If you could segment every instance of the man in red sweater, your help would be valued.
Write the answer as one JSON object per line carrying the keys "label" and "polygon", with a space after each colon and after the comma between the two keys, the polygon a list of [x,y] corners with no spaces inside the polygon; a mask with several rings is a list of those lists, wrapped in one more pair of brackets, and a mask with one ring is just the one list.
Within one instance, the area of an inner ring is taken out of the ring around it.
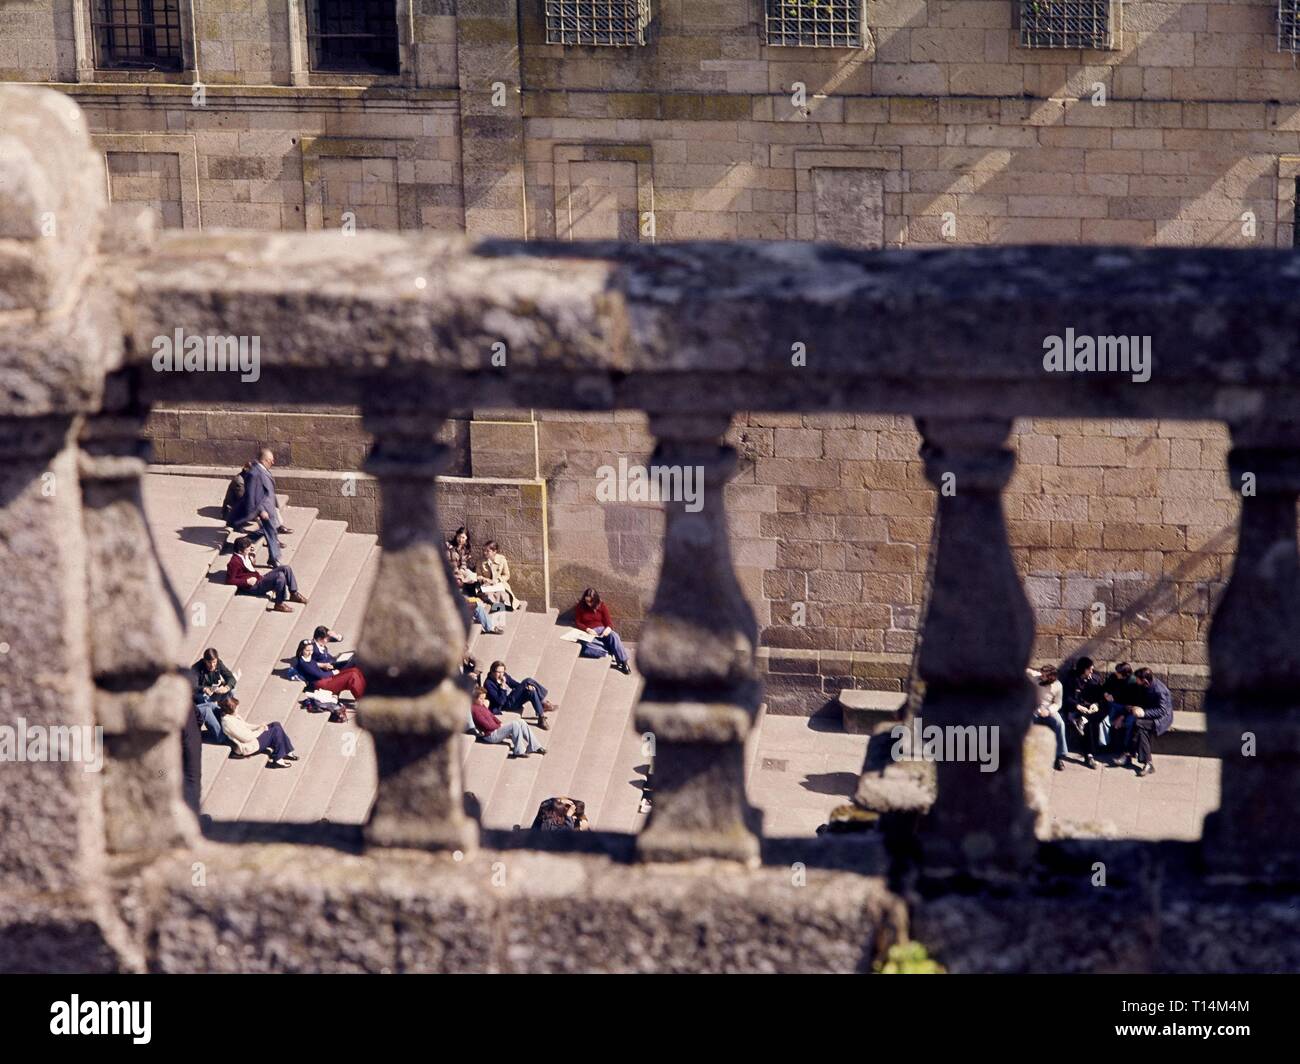
{"label": "man in red sweater", "polygon": [[306,604],[308,600],[299,593],[293,570],[288,565],[279,565],[262,575],[256,571],[253,560],[254,547],[251,539],[245,536],[235,540],[234,553],[227,566],[226,582],[237,587],[239,591],[261,596],[270,591],[274,593],[275,599],[274,611],[288,613],[293,612],[285,600]]}
{"label": "man in red sweater", "polygon": [[537,740],[531,727],[521,720],[513,720],[503,723],[487,706],[487,690],[480,686],[474,689],[471,717],[476,730],[489,743],[509,742],[512,746],[511,759],[529,756],[533,752],[544,756],[547,751]]}
{"label": "man in red sweater", "polygon": [[626,675],[630,674],[627,654],[618,633],[613,629],[609,611],[595,588],[586,588],[575,608],[575,625],[595,638],[596,642],[584,644],[583,656],[603,656],[607,652],[613,656],[612,667]]}

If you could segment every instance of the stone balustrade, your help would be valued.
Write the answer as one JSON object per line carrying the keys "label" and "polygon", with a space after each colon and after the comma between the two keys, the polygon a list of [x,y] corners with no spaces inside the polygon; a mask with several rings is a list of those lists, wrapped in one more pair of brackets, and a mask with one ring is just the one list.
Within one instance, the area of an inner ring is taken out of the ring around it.
{"label": "stone balustrade", "polygon": [[[1177,969],[1227,927],[1275,967],[1300,967],[1293,901],[1265,914],[1228,879],[1286,892],[1300,877],[1300,851],[1287,827],[1300,800],[1300,631],[1295,507],[1300,488],[1300,263],[1291,252],[1029,248],[873,253],[802,244],[532,245],[391,234],[167,234],[154,241],[101,241],[103,194],[80,177],[97,164],[74,107],[59,95],[0,86],[0,558],[8,575],[0,632],[0,723],[99,724],[110,763],[102,778],[72,765],[0,766],[0,969],[185,969],[219,966],[275,968],[277,958],[231,914],[254,901],[295,912],[305,930],[292,964],[350,969],[644,967],[652,942],[617,937],[648,910],[663,921],[663,942],[703,943],[696,966],[777,967],[807,943],[806,964],[858,970],[913,922],[974,968],[984,941],[1041,942],[1054,918],[1033,885],[1046,874],[1086,877],[1086,848],[1037,844],[1022,775],[1032,617],[1010,557],[1000,499],[1014,462],[1004,443],[1014,416],[1221,418],[1234,428],[1233,483],[1248,473],[1236,570],[1213,627],[1210,714],[1223,764],[1223,801],[1199,847],[1097,843],[1150,931],[1088,963]],[[258,338],[258,400],[277,404],[356,403],[377,440],[369,466],[383,493],[382,562],[359,647],[374,677],[360,719],[376,740],[380,791],[362,836],[327,841],[310,826],[285,828],[280,843],[202,841],[181,802],[176,730],[187,702],[171,669],[180,628],[176,604],[151,549],[141,508],[139,423],[153,402],[245,397],[238,371],[159,372],[156,337]],[[457,667],[465,636],[436,535],[437,430],[450,411],[475,406],[647,411],[658,445],[653,462],[702,469],[703,509],[668,503],[661,580],[638,656],[646,683],[636,722],[655,737],[656,808],[634,847],[614,838],[526,844],[603,851],[533,855],[479,827],[465,812],[453,742],[469,704]],[[933,598],[919,667],[930,721],[1001,728],[999,772],[941,765],[935,801],[910,848],[895,853],[895,884],[919,871],[930,893],[903,898],[886,887],[879,842],[826,839],[786,845],[765,838],[745,798],[742,750],[762,695],[754,664],[758,630],[732,567],[722,494],[736,461],[723,438],[735,410],[900,412],[916,416],[940,517]],[[1150,337],[1154,373],[1140,386],[1121,373],[1044,371],[1044,334]],[[572,946],[571,916],[543,928],[510,919],[512,893],[482,894],[494,864],[511,867],[530,913],[589,904],[601,929],[589,946]],[[948,876],[1000,880],[998,899],[973,916],[971,894],[942,894]],[[753,951],[713,945],[690,921],[715,920],[752,939]],[[958,936],[973,918],[1000,922],[1002,936]],[[1117,901],[1092,894],[1075,911],[1103,917]],[[217,878],[203,895],[185,885],[200,863]],[[1142,886],[1161,863],[1180,870],[1160,889]],[[1250,967],[1256,957],[1227,953],[1222,968]],[[32,212],[52,213],[55,236],[32,223]],[[342,913],[351,939],[330,939]],[[1151,944],[1176,930],[1178,948]]]}

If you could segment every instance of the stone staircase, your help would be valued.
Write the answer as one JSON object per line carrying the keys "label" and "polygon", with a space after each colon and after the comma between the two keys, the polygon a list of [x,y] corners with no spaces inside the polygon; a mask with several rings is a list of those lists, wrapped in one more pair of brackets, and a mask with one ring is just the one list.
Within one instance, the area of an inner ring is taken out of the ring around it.
{"label": "stone staircase", "polygon": [[[204,742],[201,811],[218,821],[362,824],[367,817],[377,786],[373,744],[354,721],[331,725],[326,714],[310,714],[301,709],[302,685],[284,674],[297,642],[323,623],[345,636],[339,650],[354,647],[381,555],[374,535],[349,533],[344,522],[319,519],[316,510],[281,503],[282,518],[295,532],[282,540],[285,562],[293,567],[307,604],[286,615],[267,611],[267,601],[237,595],[224,581],[226,531],[219,512],[226,480],[152,472],[145,478],[145,506],[162,565],[184,606],[186,627],[179,664],[187,668],[210,645],[237,674],[241,710],[253,724],[281,721],[301,758],[291,770],[267,771],[265,758],[231,759],[228,745]],[[608,659],[579,659],[577,645],[561,639],[553,611],[496,614],[506,632],[490,637],[471,624],[470,650],[483,669],[501,658],[515,677],[534,676],[561,707],[542,736],[548,755],[507,761],[508,746],[479,743],[469,734],[462,736],[467,801],[488,828],[528,827],[542,799],[563,793],[584,801],[593,829],[629,832],[639,830],[641,787],[647,762],[631,721],[641,679],[611,670]]]}

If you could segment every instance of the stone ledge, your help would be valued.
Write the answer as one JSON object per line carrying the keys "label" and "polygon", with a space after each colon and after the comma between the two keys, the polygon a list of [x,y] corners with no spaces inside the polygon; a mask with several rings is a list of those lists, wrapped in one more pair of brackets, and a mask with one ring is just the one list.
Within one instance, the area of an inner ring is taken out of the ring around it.
{"label": "stone ledge", "polygon": [[[209,843],[162,860],[120,885],[121,900],[141,941],[148,943],[148,967],[157,972],[743,972],[852,972],[869,970],[874,959],[905,932],[906,912],[881,878],[807,866],[805,886],[791,867],[744,868],[712,861],[663,867],[622,864],[603,856],[515,851],[481,852],[462,860],[407,851],[352,855],[318,847]],[[192,885],[199,868],[206,885]]]}

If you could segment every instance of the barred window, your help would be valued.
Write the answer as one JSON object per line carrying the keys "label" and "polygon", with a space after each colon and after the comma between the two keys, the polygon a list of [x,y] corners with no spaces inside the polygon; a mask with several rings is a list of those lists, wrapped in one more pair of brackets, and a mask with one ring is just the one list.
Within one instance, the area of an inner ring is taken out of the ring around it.
{"label": "barred window", "polygon": [[1300,0],[1279,0],[1278,9],[1278,52],[1300,53]]}
{"label": "barred window", "polygon": [[1020,44],[1024,47],[1105,50],[1115,48],[1121,0],[1020,0]]}
{"label": "barred window", "polygon": [[95,0],[91,9],[91,25],[96,51],[96,64],[100,69],[181,70],[183,65],[179,4],[179,0]]}
{"label": "barred window", "polygon": [[650,0],[545,0],[546,41],[550,44],[605,46],[636,46],[646,44],[646,31],[652,17]]}
{"label": "barred window", "polygon": [[400,72],[396,7],[394,0],[310,0],[308,36],[312,71],[332,73],[396,74]]}
{"label": "barred window", "polygon": [[862,47],[862,0],[766,0],[766,42],[774,46],[817,47]]}

